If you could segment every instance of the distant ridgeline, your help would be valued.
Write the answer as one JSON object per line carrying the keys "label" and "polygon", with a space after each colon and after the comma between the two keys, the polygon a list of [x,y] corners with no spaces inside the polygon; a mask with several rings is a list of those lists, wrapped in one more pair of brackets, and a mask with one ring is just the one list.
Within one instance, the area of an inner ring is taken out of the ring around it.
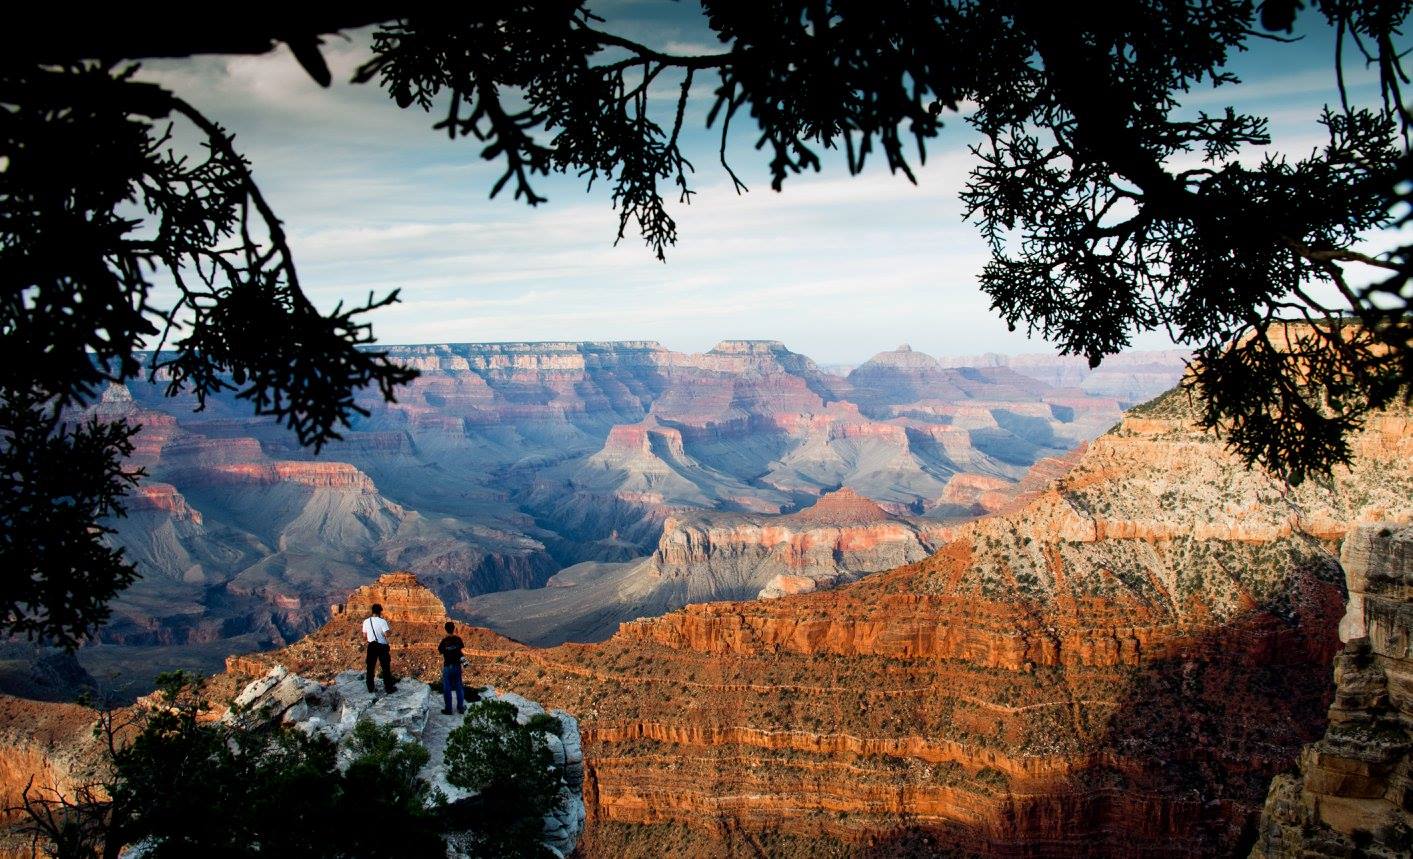
{"label": "distant ridgeline", "polygon": [[[1090,374],[1066,360],[985,360],[984,366],[952,367],[906,347],[879,355],[842,377],[773,341],[726,341],[704,354],[675,353],[651,341],[464,344],[388,347],[396,358],[423,371],[391,404],[367,392],[359,402],[371,413],[316,458],[273,422],[251,417],[246,402],[216,396],[201,413],[190,395],[167,399],[160,382],[113,386],[87,412],[142,424],[131,463],[148,472],[115,536],[144,577],[120,598],[100,638],[110,644],[173,645],[218,655],[228,641],[245,650],[286,644],[320,625],[333,601],[388,568],[413,570],[451,607],[473,615],[477,595],[544,586],[556,572],[576,564],[625,565],[689,563],[689,580],[587,620],[579,608],[558,615],[554,627],[577,637],[602,638],[624,617],[661,612],[688,602],[827,586],[920,557],[935,548],[936,528],[1007,506],[1036,462],[1053,474],[1056,460],[1117,422],[1123,408],[1171,386],[1183,371],[1179,353],[1120,355]],[[787,516],[844,487],[878,508],[874,522],[846,523]],[[536,629],[502,627],[513,635],[538,636]],[[776,523],[793,535],[777,541]],[[588,573],[581,566],[560,584]]]}

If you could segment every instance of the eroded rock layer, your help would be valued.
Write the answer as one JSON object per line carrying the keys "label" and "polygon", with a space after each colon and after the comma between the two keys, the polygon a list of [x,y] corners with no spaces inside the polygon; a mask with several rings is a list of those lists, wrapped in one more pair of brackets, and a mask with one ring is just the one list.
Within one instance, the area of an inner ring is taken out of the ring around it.
{"label": "eroded rock layer", "polygon": [[[1029,378],[1004,367],[944,367],[927,355],[905,349],[880,354],[844,379],[774,341],[727,340],[703,354],[679,354],[650,341],[456,344],[389,347],[391,356],[422,373],[389,403],[375,391],[362,391],[351,427],[315,457],[273,420],[251,417],[248,404],[227,393],[212,395],[199,413],[190,394],[168,398],[167,376],[110,387],[88,411],[96,417],[142,424],[131,463],[146,469],[148,479],[108,539],[134,561],[143,577],[114,602],[114,617],[100,632],[104,644],[215,653],[218,644],[281,646],[319,627],[328,605],[381,569],[411,569],[457,611],[472,615],[477,595],[544,586],[552,574],[578,564],[638,563],[653,553],[668,524],[708,513],[744,517],[764,527],[844,486],[894,515],[957,522],[1003,507],[1030,467],[1108,429],[1120,416],[1119,400]],[[670,598],[629,600],[593,621],[601,632],[623,619],[675,608],[688,591],[714,598],[754,595],[770,584],[768,575],[751,589],[674,589]],[[132,650],[129,659],[155,674],[156,652]],[[782,579],[771,593],[796,591],[804,582]],[[835,580],[882,568],[868,561]],[[741,574],[726,570],[712,579],[739,584]],[[583,578],[582,566],[559,583]]]}
{"label": "eroded rock layer", "polygon": [[894,855],[955,850],[965,855],[1220,856],[1249,849],[1270,777],[1293,766],[1299,748],[1322,731],[1345,588],[1334,550],[1347,531],[1362,521],[1413,519],[1413,438],[1406,413],[1377,416],[1356,443],[1357,461],[1328,480],[1291,489],[1243,468],[1214,437],[1196,428],[1186,395],[1174,391],[1094,442],[1069,472],[1034,494],[1021,510],[959,526],[944,549],[924,561],[827,591],[763,601],[701,605],[625,625],[604,644],[535,649],[488,638],[474,649],[473,674],[580,715],[585,740],[588,855],[657,855],[665,842],[690,855]]}
{"label": "eroded rock layer", "polygon": [[637,561],[616,564],[582,563],[559,572],[542,589],[509,591],[478,596],[457,607],[471,621],[523,642],[539,645],[605,640],[625,621],[662,614],[692,603],[735,599],[768,598],[830,588],[868,574],[919,561],[935,550],[952,530],[939,522],[889,513],[874,502],[846,488],[824,495],[813,505],[791,515],[769,517],[713,513],[683,513],[667,518],[654,553]]}
{"label": "eroded rock layer", "polygon": [[1413,526],[1364,526],[1346,539],[1341,556],[1349,580],[1349,609],[1339,629],[1346,645],[1335,661],[1335,699],[1329,711],[1329,727],[1322,738],[1303,749],[1296,774],[1278,776],[1273,782],[1261,820],[1260,839],[1251,856],[1266,859],[1281,857],[1409,856],[1413,851],[1413,644]]}

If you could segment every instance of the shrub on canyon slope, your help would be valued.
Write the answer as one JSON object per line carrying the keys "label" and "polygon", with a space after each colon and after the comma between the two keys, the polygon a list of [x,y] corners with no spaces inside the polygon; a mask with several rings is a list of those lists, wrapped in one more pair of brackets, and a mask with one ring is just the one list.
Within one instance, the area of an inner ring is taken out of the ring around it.
{"label": "shrub on canyon slope", "polygon": [[474,801],[457,813],[472,831],[480,833],[477,846],[488,855],[534,855],[541,850],[542,818],[557,806],[560,781],[546,738],[547,722],[542,719],[524,725],[517,723],[517,709],[506,701],[480,701],[468,707],[464,722],[449,734],[445,755],[449,782],[456,786],[479,792]]}
{"label": "shrub on canyon slope", "polygon": [[[324,859],[445,855],[440,800],[417,774],[429,753],[416,743],[400,741],[391,729],[364,722],[354,730],[354,761],[341,773],[336,765],[336,747],[328,740],[285,729],[245,731],[199,718],[205,708],[199,684],[180,672],[159,677],[160,704],[141,717],[146,721],[129,743],[122,745],[109,713],[100,718],[100,726],[109,726],[105,777],[100,790],[83,791],[84,805],[33,803],[31,829],[54,856],[116,856],[123,846],[142,843],[147,859],[196,856],[215,857],[297,856]],[[58,845],[80,841],[70,836],[75,826],[85,827],[82,850],[73,853]]]}

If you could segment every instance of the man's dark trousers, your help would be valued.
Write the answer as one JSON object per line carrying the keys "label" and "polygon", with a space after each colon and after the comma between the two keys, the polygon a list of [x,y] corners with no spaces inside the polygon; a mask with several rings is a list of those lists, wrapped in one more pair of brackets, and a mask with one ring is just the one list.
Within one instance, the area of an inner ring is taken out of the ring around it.
{"label": "man's dark trousers", "polygon": [[366,667],[366,680],[368,692],[375,692],[374,683],[375,666],[380,664],[385,691],[392,692],[395,688],[395,681],[390,670],[390,645],[386,643],[369,642],[367,646]]}
{"label": "man's dark trousers", "polygon": [[442,689],[444,697],[444,710],[448,711],[452,709],[453,690],[455,694],[457,712],[464,712],[464,691],[461,666],[457,666],[444,666],[442,673]]}

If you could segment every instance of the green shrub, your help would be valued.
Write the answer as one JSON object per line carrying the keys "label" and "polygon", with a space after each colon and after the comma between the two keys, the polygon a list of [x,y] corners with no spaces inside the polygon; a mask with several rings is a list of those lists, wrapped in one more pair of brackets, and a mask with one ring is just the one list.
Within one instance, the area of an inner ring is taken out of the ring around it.
{"label": "green shrub", "polygon": [[526,725],[530,730],[545,733],[550,733],[558,737],[563,737],[563,725],[558,718],[546,713],[539,713],[530,717]]}
{"label": "green shrub", "polygon": [[159,679],[164,706],[154,709],[146,725],[130,744],[114,751],[109,795],[113,798],[109,841],[120,844],[146,842],[148,857],[223,856],[391,857],[441,855],[445,850],[438,813],[439,799],[417,774],[429,755],[419,744],[399,741],[391,729],[364,722],[356,727],[352,743],[356,758],[343,774],[336,767],[336,747],[328,740],[285,729],[241,731],[224,724],[199,721],[201,687],[182,675],[165,675]]}
{"label": "green shrub", "polygon": [[558,807],[560,779],[542,729],[517,723],[517,709],[505,701],[487,700],[469,705],[463,723],[449,734],[445,755],[448,781],[453,785],[478,792],[473,801],[457,805],[458,825],[474,833],[475,849],[487,855],[534,855],[542,850],[540,844],[543,828],[542,817]]}

